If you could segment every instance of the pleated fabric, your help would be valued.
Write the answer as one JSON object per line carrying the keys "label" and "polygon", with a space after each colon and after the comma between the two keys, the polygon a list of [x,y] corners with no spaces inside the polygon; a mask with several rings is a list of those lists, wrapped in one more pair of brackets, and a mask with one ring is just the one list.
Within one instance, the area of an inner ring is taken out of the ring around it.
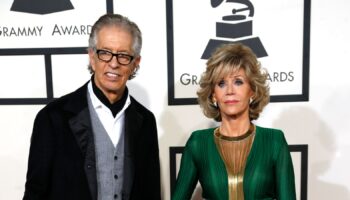
{"label": "pleated fabric", "polygon": [[[296,200],[294,173],[291,157],[286,140],[282,131],[280,130],[256,126],[256,131],[254,140],[249,154],[246,163],[243,180],[244,200],[270,200],[274,199],[281,200]],[[202,188],[202,196],[204,199],[217,200],[229,200],[228,181],[228,175],[224,163],[216,146],[214,139],[214,132],[215,128],[210,128],[193,132],[187,142],[181,159],[181,163],[174,191],[171,200],[189,200],[198,181],[199,181]]]}

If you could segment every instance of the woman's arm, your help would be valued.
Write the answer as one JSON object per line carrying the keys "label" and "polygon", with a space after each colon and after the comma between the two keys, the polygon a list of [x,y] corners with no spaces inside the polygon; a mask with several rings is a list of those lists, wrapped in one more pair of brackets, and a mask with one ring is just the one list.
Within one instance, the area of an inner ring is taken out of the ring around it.
{"label": "woman's arm", "polygon": [[187,200],[191,199],[192,194],[197,183],[198,179],[197,169],[194,161],[193,152],[192,153],[194,146],[192,145],[193,143],[192,135],[187,142],[184,151],[182,155],[180,169],[178,174],[175,188],[171,198],[173,200]]}
{"label": "woman's arm", "polygon": [[277,199],[280,200],[295,200],[296,198],[295,185],[295,181],[293,165],[290,152],[288,146],[288,145],[284,136],[282,132],[281,137],[281,147],[277,158],[275,167],[276,181],[276,185]]}

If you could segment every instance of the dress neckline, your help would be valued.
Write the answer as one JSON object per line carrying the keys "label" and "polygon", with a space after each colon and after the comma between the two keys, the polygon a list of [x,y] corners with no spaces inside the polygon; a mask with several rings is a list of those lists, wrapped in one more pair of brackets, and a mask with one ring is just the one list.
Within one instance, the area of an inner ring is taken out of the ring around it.
{"label": "dress neckline", "polygon": [[238,136],[226,136],[221,134],[220,131],[219,127],[218,127],[214,130],[214,134],[217,138],[228,141],[238,141],[243,140],[247,138],[254,133],[256,128],[254,124],[252,123],[251,123],[249,128],[247,132],[242,135]]}

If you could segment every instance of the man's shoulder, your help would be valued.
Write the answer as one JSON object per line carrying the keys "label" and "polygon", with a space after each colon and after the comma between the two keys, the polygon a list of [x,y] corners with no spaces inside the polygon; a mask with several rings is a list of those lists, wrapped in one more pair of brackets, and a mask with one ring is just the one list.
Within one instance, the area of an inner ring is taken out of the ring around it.
{"label": "man's shoulder", "polygon": [[131,106],[133,106],[136,110],[137,112],[142,113],[148,115],[150,114],[153,115],[152,111],[151,111],[138,101],[132,96],[130,94]]}
{"label": "man's shoulder", "polygon": [[58,98],[53,100],[46,105],[42,110],[45,111],[49,111],[65,109],[68,106],[74,109],[78,109],[80,107],[86,107],[87,105],[87,84],[84,84],[83,86],[70,93],[64,95]]}

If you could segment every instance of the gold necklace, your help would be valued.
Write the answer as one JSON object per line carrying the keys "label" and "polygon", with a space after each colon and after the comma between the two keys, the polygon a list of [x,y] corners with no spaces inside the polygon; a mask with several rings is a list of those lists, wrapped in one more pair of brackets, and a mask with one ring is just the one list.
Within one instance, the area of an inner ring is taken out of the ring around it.
{"label": "gold necklace", "polygon": [[226,136],[221,134],[220,132],[220,128],[215,129],[214,134],[219,138],[224,140],[233,141],[238,141],[244,139],[248,137],[255,131],[255,127],[254,124],[250,123],[250,126],[246,133],[242,134],[244,135],[236,136]]}
{"label": "gold necklace", "polygon": [[219,128],[215,129],[214,134],[215,141],[216,145],[221,157],[224,162],[228,176],[228,180],[229,198],[231,200],[244,200],[243,185],[243,178],[247,159],[254,139],[255,133],[255,126],[251,123],[250,127],[246,133],[240,136],[233,137],[227,136],[220,134]]}

